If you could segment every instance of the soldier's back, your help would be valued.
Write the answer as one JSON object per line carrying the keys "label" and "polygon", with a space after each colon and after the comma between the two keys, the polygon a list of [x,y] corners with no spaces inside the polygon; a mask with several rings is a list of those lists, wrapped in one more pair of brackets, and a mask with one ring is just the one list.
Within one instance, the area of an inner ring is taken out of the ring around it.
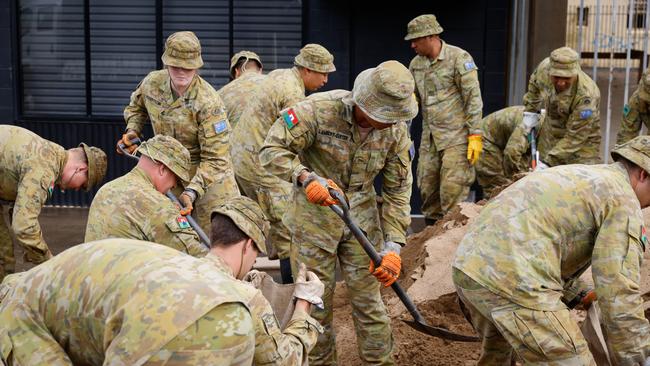
{"label": "soldier's back", "polygon": [[217,91],[218,94],[221,98],[226,108],[228,119],[233,129],[237,125],[244,110],[254,97],[257,88],[266,77],[265,75],[255,72],[246,72],[238,78],[230,82]]}

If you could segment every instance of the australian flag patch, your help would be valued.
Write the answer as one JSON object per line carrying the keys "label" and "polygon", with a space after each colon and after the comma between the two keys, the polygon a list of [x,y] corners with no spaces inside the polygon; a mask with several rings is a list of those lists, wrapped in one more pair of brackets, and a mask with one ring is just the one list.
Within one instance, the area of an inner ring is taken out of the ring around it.
{"label": "australian flag patch", "polygon": [[227,130],[227,124],[226,120],[222,120],[214,124],[213,125],[213,126],[215,133],[219,134]]}
{"label": "australian flag patch", "polygon": [[587,109],[580,111],[580,118],[582,119],[586,119],[592,116],[593,113],[591,109]]}
{"label": "australian flag patch", "polygon": [[465,70],[469,71],[470,70],[475,69],[477,68],[474,62],[465,62],[464,64]]}

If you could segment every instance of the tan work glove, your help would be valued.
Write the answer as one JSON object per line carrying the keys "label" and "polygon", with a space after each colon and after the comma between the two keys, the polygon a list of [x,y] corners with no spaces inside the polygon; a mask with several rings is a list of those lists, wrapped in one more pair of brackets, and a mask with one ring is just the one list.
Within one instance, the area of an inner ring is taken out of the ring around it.
{"label": "tan work glove", "polygon": [[193,203],[196,198],[196,192],[191,189],[187,189],[179,196],[179,200],[182,206],[180,209],[180,214],[184,216],[191,214],[193,207]]}
{"label": "tan work glove", "polygon": [[321,309],[324,308],[322,297],[324,292],[324,285],[316,275],[316,274],[310,271],[307,271],[306,266],[302,263],[299,264],[299,271],[295,283],[295,287],[293,295],[296,298],[304,300]]}
{"label": "tan work glove", "polygon": [[122,135],[122,137],[116,144],[116,150],[118,154],[122,155],[123,153],[120,148],[120,144],[124,145],[124,150],[128,152],[129,154],[133,154],[136,149],[137,149],[138,145],[131,142],[131,140],[137,138],[141,138],[136,131],[130,129],[126,133]]}
{"label": "tan work glove", "polygon": [[468,135],[468,143],[467,158],[470,162],[471,165],[474,165],[478,160],[482,151],[483,147],[482,139],[481,135],[476,134]]}
{"label": "tan work glove", "polygon": [[328,206],[340,203],[330,195],[329,188],[332,188],[343,193],[343,191],[330,179],[326,179],[313,172],[311,172],[303,182],[302,184],[305,190],[305,193],[309,202],[323,206]]}

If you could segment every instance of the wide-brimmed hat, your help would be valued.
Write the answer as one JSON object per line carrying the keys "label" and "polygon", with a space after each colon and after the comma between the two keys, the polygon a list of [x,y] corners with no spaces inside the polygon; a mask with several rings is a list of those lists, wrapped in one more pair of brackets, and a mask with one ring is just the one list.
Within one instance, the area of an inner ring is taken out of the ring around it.
{"label": "wide-brimmed hat", "polygon": [[189,31],[182,31],[171,34],[167,39],[165,43],[165,50],[162,56],[163,65],[178,67],[188,69],[197,69],[203,67],[203,61],[201,55],[201,46],[199,40],[193,32]]}
{"label": "wide-brimmed hat", "polygon": [[238,228],[251,238],[261,253],[266,253],[266,240],[269,229],[269,223],[260,207],[256,202],[249,198],[244,196],[239,196],[231,199],[213,210],[212,214],[217,213],[227,216],[233,221]]}
{"label": "wide-brimmed hat", "polygon": [[105,176],[107,169],[107,157],[104,151],[97,147],[89,146],[84,143],[82,143],[78,146],[82,148],[86,156],[88,171],[88,179],[84,188],[87,191],[102,182]]}
{"label": "wide-brimmed hat", "polygon": [[333,62],[334,58],[332,54],[324,47],[318,44],[307,44],[301,49],[299,53],[294,59],[294,64],[321,73],[330,73],[336,70],[335,66]]}
{"label": "wide-brimmed hat", "polygon": [[417,17],[410,21],[407,26],[407,34],[404,39],[408,41],[414,39],[432,35],[436,35],[442,33],[443,29],[438,22],[434,14],[425,14]]}
{"label": "wide-brimmed hat", "polygon": [[168,168],[180,179],[187,184],[190,180],[190,153],[181,143],[171,136],[163,135],[157,135],[152,138],[142,143],[136,151],[146,156],[155,161],[163,164]]}

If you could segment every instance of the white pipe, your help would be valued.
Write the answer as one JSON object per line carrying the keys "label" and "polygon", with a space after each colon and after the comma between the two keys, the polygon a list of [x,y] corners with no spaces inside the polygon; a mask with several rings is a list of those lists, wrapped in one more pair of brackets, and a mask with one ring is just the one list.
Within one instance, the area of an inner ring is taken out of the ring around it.
{"label": "white pipe", "polygon": [[595,82],[597,79],[598,54],[600,45],[599,35],[598,32],[600,28],[600,11],[601,1],[597,0],[596,3],[595,25],[594,52],[593,67],[592,74],[592,78]]}
{"label": "white pipe", "polygon": [[605,145],[603,156],[604,163],[608,164],[610,139],[611,123],[611,115],[612,93],[612,87],[614,71],[614,46],[615,48],[614,40],[616,37],[616,33],[617,17],[615,13],[617,6],[617,0],[613,0],[612,5],[612,11],[611,34],[609,44],[610,50],[608,86],[607,105],[606,122]]}
{"label": "white pipe", "polygon": [[629,79],[631,63],[631,49],[632,47],[631,36],[633,24],[633,19],[634,15],[633,8],[633,2],[636,0],[628,0],[628,19],[626,39],[626,59],[624,91],[624,103],[627,103],[628,97]]}

